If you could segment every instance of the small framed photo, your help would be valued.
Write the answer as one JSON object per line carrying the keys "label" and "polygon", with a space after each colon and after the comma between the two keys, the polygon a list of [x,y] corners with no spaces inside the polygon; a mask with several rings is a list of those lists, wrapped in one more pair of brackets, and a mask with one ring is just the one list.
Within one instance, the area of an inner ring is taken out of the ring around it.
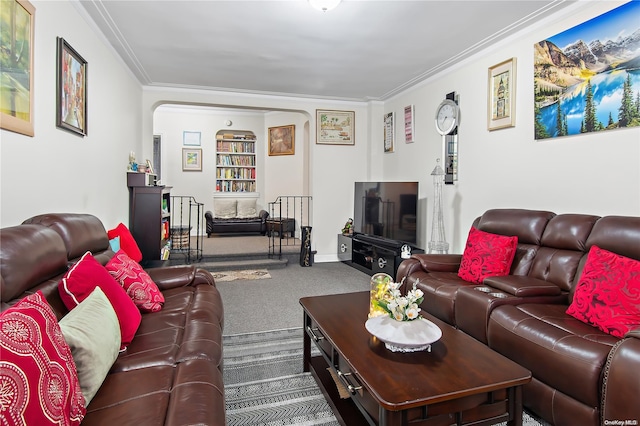
{"label": "small framed photo", "polygon": [[341,145],[355,145],[354,135],[355,125],[355,111],[316,110],[316,144]]}
{"label": "small framed photo", "polygon": [[516,59],[515,57],[488,68],[488,130],[490,131],[515,126],[515,106],[516,84]]}
{"label": "small framed photo", "polygon": [[395,132],[394,119],[394,112],[390,112],[384,115],[384,153],[394,153],[394,136]]}
{"label": "small framed photo", "polygon": [[56,123],[57,127],[83,136],[87,136],[87,63],[63,38],[57,37],[57,56]]}
{"label": "small framed photo", "polygon": [[202,148],[182,148],[182,171],[202,171]]}
{"label": "small framed photo", "polygon": [[201,144],[201,132],[193,131],[183,131],[183,145],[188,146],[200,146]]}
{"label": "small framed photo", "polygon": [[414,105],[404,106],[404,119],[405,139],[405,143],[412,143],[415,141],[414,136],[415,138],[414,119]]}
{"label": "small framed photo", "polygon": [[35,8],[28,0],[10,0],[2,2],[2,12],[0,16],[0,28],[2,28],[2,37],[0,37],[1,76],[0,81],[0,128],[28,136],[34,136],[34,60]]}
{"label": "small framed photo", "polygon": [[287,126],[270,127],[268,134],[268,156],[289,155],[294,155],[295,151],[295,125],[285,125]]}

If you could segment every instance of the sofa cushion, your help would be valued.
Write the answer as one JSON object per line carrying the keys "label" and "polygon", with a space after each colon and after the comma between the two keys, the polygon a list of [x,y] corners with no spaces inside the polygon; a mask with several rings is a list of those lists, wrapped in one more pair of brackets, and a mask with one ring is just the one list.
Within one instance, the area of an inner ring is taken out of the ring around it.
{"label": "sofa cushion", "polygon": [[516,236],[511,237],[502,235],[488,233],[477,229],[472,226],[465,247],[458,272],[458,276],[467,281],[479,284],[487,277],[492,276],[501,276],[509,274],[510,268],[514,258],[518,241]]}
{"label": "sofa cushion", "polygon": [[122,286],[134,303],[143,312],[156,312],[162,309],[164,298],[157,286],[150,277],[138,263],[134,261],[121,249],[104,267]]}
{"label": "sofa cushion", "polygon": [[600,248],[594,245],[590,250],[580,279],[575,289],[573,300],[566,312],[581,321],[595,326],[601,330],[614,336],[622,338],[629,331],[640,326],[640,261],[634,260]]}
{"label": "sofa cushion", "polygon": [[236,217],[241,219],[248,218],[254,218],[258,216],[258,212],[256,206],[257,199],[239,199],[237,202],[237,212]]}
{"label": "sofa cushion", "polygon": [[113,229],[108,231],[108,235],[109,239],[120,237],[120,248],[126,252],[134,261],[139,262],[141,261],[143,257],[141,252],[138,246],[129,229],[121,222],[117,227]]}
{"label": "sofa cushion", "polygon": [[214,203],[214,217],[224,219],[235,218],[237,214],[237,200],[233,199],[216,199]]}
{"label": "sofa cushion", "polygon": [[40,291],[26,297],[0,315],[0,351],[2,355],[0,362],[0,382],[2,386],[2,418],[10,424],[57,425],[77,425],[81,423],[86,411],[74,361],[69,347],[64,339],[56,317]]}
{"label": "sofa cushion", "polygon": [[85,405],[88,405],[103,382],[118,355],[121,339],[118,319],[111,304],[101,289],[97,286],[90,295],[59,322],[65,340],[71,349],[76,367],[79,381],[85,400]]}
{"label": "sofa cushion", "polygon": [[59,294],[67,309],[71,310],[78,305],[91,294],[96,286],[100,287],[111,303],[118,317],[121,335],[121,349],[125,349],[131,342],[135,333],[141,323],[141,315],[139,310],[120,285],[99,262],[94,259],[90,252],[87,252],[63,277],[58,287]]}

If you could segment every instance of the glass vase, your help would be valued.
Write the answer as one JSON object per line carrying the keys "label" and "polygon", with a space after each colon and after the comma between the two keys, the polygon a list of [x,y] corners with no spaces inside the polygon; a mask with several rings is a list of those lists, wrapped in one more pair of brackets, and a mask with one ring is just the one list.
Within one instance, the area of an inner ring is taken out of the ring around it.
{"label": "glass vase", "polygon": [[389,275],[385,273],[377,273],[370,278],[370,310],[367,318],[371,318],[389,314],[376,303],[379,301],[387,301],[390,296],[388,292],[389,288],[389,284],[393,282],[393,278]]}

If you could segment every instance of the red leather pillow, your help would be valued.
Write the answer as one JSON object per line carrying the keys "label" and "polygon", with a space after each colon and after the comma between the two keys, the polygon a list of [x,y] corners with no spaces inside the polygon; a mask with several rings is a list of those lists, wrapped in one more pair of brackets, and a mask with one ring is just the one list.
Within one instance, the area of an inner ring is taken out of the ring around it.
{"label": "red leather pillow", "polygon": [[2,423],[36,425],[79,425],[86,414],[85,401],[79,383],[76,369],[70,348],[65,341],[55,315],[43,295],[39,292],[26,297],[0,315],[0,388],[2,411],[0,416]]}
{"label": "red leather pillow", "polygon": [[121,333],[121,350],[125,349],[131,342],[141,322],[141,313],[122,287],[90,253],[86,252],[78,262],[65,274],[58,287],[59,293],[67,309],[71,310],[92,293],[96,286],[100,287],[111,303],[118,317]]}
{"label": "red leather pillow", "polygon": [[120,238],[120,248],[125,251],[130,258],[137,262],[141,261],[143,257],[141,252],[136,242],[128,228],[121,222],[117,227],[107,232],[109,240],[119,236]]}
{"label": "red leather pillow", "polygon": [[640,261],[634,260],[600,248],[594,245],[590,250],[581,276],[575,290],[573,300],[566,313],[585,323],[592,325],[609,334],[621,338],[629,331],[640,326]]}
{"label": "red leather pillow", "polygon": [[518,241],[517,236],[506,236],[484,232],[473,227],[471,227],[463,254],[459,270],[458,271],[458,276],[466,281],[481,284],[484,278],[491,276],[501,276],[508,275],[515,255]]}
{"label": "red leather pillow", "polygon": [[121,284],[128,295],[139,309],[144,312],[156,312],[161,310],[165,299],[161,292],[146,271],[136,262],[131,259],[123,250],[119,250],[116,254],[105,266],[106,270]]}

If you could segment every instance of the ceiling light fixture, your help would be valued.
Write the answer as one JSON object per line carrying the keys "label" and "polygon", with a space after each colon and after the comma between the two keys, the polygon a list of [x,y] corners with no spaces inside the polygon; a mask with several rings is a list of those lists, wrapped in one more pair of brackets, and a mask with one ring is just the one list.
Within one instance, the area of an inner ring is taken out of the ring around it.
{"label": "ceiling light fixture", "polygon": [[321,11],[325,12],[333,9],[339,5],[342,0],[308,0],[309,4],[314,8],[320,11]]}

